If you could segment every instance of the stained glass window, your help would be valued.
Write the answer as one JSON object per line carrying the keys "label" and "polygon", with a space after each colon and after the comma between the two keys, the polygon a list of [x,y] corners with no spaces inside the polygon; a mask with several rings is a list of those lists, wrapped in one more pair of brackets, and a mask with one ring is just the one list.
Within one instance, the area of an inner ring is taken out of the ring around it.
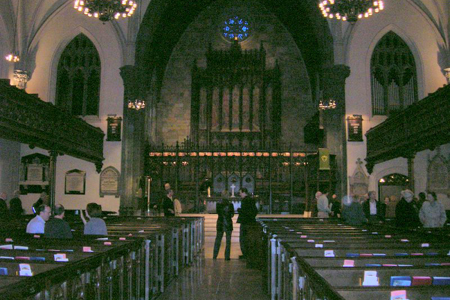
{"label": "stained glass window", "polygon": [[374,50],[371,61],[372,106],[373,115],[388,115],[393,112],[401,110],[418,100],[416,66],[412,52],[407,45],[398,35],[391,31],[381,38]]}
{"label": "stained glass window", "polygon": [[80,34],[71,41],[62,54],[58,65],[56,91],[56,105],[66,110],[72,114],[84,116],[89,115],[98,115],[99,111],[100,85],[100,79],[101,67],[99,55],[93,43],[84,34]]}
{"label": "stained glass window", "polygon": [[249,26],[248,21],[238,16],[233,16],[235,17],[230,18],[224,22],[222,29],[222,33],[224,37],[228,40],[232,41],[233,40],[243,41],[248,38],[249,34]]}

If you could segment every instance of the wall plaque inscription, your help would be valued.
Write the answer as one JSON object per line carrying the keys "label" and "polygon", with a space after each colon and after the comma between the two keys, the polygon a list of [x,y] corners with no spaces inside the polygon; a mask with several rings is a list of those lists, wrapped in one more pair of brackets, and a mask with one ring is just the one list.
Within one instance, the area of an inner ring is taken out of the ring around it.
{"label": "wall plaque inscription", "polygon": [[362,122],[363,120],[361,115],[352,115],[354,116],[350,116],[347,118],[348,132],[348,141],[363,141],[362,128]]}
{"label": "wall plaque inscription", "polygon": [[111,166],[109,166],[102,171],[100,175],[100,197],[104,197],[106,195],[114,195],[116,198],[120,196],[119,190],[120,172],[115,168]]}
{"label": "wall plaque inscription", "polygon": [[76,169],[68,171],[67,170],[65,177],[65,194],[75,194],[84,195],[85,193],[86,176],[86,172]]}

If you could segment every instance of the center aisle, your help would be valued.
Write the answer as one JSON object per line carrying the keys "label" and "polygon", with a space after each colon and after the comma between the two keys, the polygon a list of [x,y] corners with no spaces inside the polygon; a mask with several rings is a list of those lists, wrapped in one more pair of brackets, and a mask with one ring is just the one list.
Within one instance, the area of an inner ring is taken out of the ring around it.
{"label": "center aisle", "polygon": [[242,260],[234,260],[226,261],[222,259],[215,260],[211,259],[206,259],[203,254],[197,258],[193,265],[183,270],[179,276],[170,284],[164,294],[157,300],[194,300],[198,299],[217,300],[254,300],[263,300],[271,298],[263,292],[262,283],[262,276],[260,271],[246,268],[246,263]]}
{"label": "center aisle", "polygon": [[270,299],[270,297],[263,292],[262,279],[262,275],[260,271],[246,268],[246,261],[237,259],[241,253],[239,245],[239,224],[236,224],[237,215],[233,219],[234,225],[234,229],[232,237],[231,261],[224,261],[225,236],[224,236],[218,258],[217,260],[213,260],[212,256],[216,231],[215,225],[217,219],[217,215],[213,214],[200,215],[205,217],[205,245],[203,251],[190,267],[184,269],[174,281],[170,283],[163,295],[161,295],[157,300],[195,300],[199,299],[216,300],[251,300],[255,299],[262,300]]}

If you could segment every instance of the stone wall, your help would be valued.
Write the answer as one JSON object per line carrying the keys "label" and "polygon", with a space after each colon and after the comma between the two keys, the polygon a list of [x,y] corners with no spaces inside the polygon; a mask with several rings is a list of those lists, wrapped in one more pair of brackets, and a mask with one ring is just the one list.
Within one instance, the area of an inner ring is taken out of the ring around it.
{"label": "stone wall", "polygon": [[206,61],[205,54],[210,43],[214,49],[228,49],[232,44],[221,36],[221,26],[226,19],[235,15],[246,18],[249,22],[251,32],[248,39],[240,43],[243,50],[250,49],[259,49],[261,41],[267,53],[266,66],[270,69],[274,67],[277,61],[280,67],[282,76],[282,140],[287,143],[293,143],[294,147],[304,148],[303,137],[303,127],[309,119],[315,112],[315,107],[311,97],[311,90],[305,65],[301,54],[291,35],[283,26],[278,19],[257,1],[218,1],[203,11],[184,33],[175,48],[165,71],[158,110],[158,130],[159,142],[172,145],[179,141],[183,141],[190,133],[191,93],[191,72],[195,59],[199,67],[205,67]]}

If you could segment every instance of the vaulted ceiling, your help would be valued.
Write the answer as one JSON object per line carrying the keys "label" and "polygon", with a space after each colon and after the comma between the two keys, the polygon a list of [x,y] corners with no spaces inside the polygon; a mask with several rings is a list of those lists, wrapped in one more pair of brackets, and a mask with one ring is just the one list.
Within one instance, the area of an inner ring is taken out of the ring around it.
{"label": "vaulted ceiling", "polygon": [[[216,0],[198,0],[194,1],[176,0],[169,1],[165,0],[152,0],[143,19],[137,39],[136,56],[136,65],[141,66],[144,74],[151,74],[155,69],[161,79],[172,52],[183,33],[202,11]],[[316,0],[259,0],[263,5],[277,17],[290,33],[302,54],[309,74],[315,74],[324,66],[333,65],[333,40],[327,22],[320,13]]]}

